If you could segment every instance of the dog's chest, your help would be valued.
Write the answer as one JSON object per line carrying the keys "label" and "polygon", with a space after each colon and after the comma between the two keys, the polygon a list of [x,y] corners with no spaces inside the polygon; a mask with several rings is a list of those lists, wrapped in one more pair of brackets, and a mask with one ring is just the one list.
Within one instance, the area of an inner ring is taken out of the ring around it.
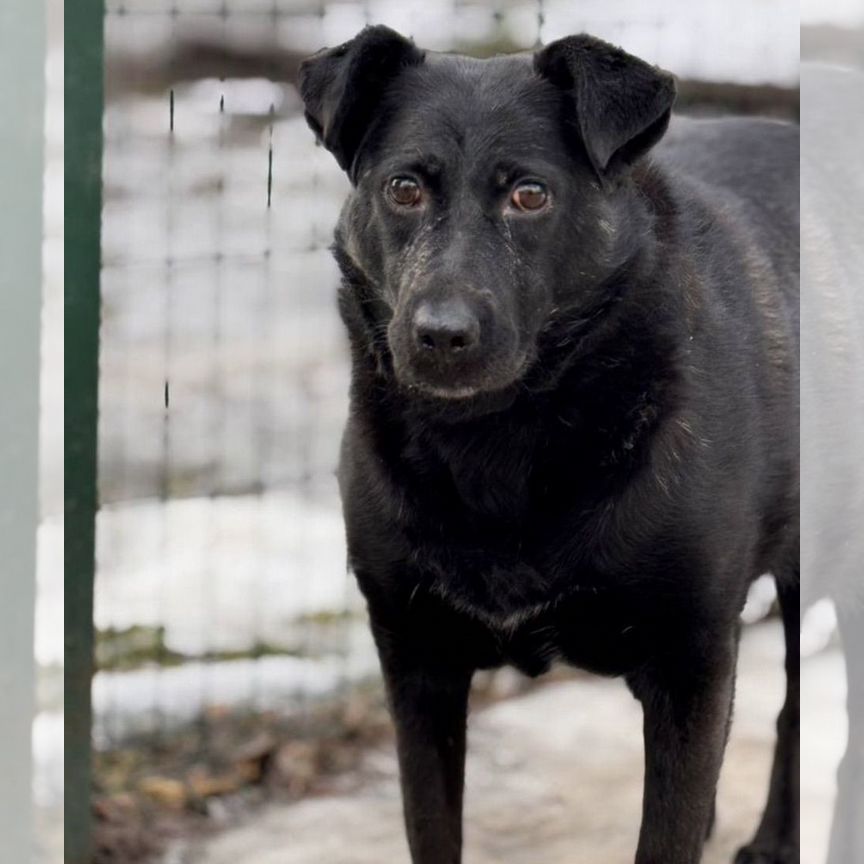
{"label": "dog's chest", "polygon": [[598,603],[597,598],[611,587],[608,573],[600,572],[588,546],[604,546],[605,519],[596,518],[612,505],[578,454],[554,452],[550,442],[534,437],[515,440],[505,432],[460,446],[458,452],[415,486],[411,539],[416,562],[423,571],[428,589],[452,605],[507,631],[519,627],[572,595]]}
{"label": "dog's chest", "polygon": [[584,547],[578,529],[553,531],[549,525],[542,540],[514,528],[418,546],[419,592],[431,596],[446,613],[473,625],[480,641],[492,646],[490,664],[509,663],[530,675],[543,673],[554,660],[561,660],[601,674],[622,674],[639,663],[660,612],[654,592],[645,590],[652,580],[635,558],[613,569],[603,568],[592,556],[575,554]]}
{"label": "dog's chest", "polygon": [[[609,528],[614,500],[608,490],[608,472],[594,440],[571,425],[565,426],[537,416],[535,421],[484,427],[479,435],[453,429],[446,437],[421,440],[424,446],[406,454],[410,463],[423,467],[423,476],[406,478],[413,506],[407,508],[406,532],[418,592],[434,599],[450,613],[475,625],[479,642],[493,646],[490,663],[511,663],[529,674],[539,674],[556,658],[602,673],[619,674],[632,666],[648,626],[644,598],[640,598],[640,545]],[[614,548],[617,562],[610,568],[607,553]]]}
{"label": "dog's chest", "polygon": [[474,660],[478,666],[512,665],[531,677],[546,672],[552,663],[560,661],[603,675],[622,675],[644,660],[646,649],[657,640],[653,634],[656,628],[649,611],[633,602],[626,592],[612,588],[603,591],[571,591],[547,603],[526,606],[505,613],[495,605],[488,607],[476,604],[467,605],[458,594],[439,594],[435,599],[445,619],[461,622],[459,627],[444,626],[448,632],[458,631],[472,634],[464,648],[467,653],[477,652]]}

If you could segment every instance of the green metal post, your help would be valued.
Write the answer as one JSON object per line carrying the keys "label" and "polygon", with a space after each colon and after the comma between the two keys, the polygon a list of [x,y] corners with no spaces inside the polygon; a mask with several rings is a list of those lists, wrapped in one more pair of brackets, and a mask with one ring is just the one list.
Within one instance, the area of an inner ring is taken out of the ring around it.
{"label": "green metal post", "polygon": [[65,19],[65,316],[65,645],[65,724],[65,864],[89,864],[91,857],[91,688],[93,668],[93,592],[95,569],[95,519],[97,508],[97,447],[101,188],[104,32],[103,0],[76,0]]}

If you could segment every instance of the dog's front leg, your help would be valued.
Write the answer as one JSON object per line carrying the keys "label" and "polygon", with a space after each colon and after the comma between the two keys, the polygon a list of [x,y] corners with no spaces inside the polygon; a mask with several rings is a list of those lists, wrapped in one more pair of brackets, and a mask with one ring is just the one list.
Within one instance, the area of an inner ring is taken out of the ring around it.
{"label": "dog's front leg", "polygon": [[468,697],[473,670],[437,655],[431,646],[424,644],[410,635],[375,626],[373,625],[397,735],[397,745],[406,829],[413,864],[460,864],[462,841],[462,810]]}
{"label": "dog's front leg", "polygon": [[628,681],[642,703],[644,714],[645,768],[643,817],[635,864],[698,864],[712,817],[716,787],[725,747],[734,689],[735,637],[730,636],[721,640],[727,644],[708,649],[709,656],[698,656],[706,650],[704,641],[696,652],[684,650],[641,670]]}

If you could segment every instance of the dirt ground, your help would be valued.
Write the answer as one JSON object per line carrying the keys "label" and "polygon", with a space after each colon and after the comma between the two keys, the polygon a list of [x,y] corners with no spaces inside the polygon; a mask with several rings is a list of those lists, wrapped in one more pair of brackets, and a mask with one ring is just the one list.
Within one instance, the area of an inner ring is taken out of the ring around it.
{"label": "dirt ground", "polygon": [[[641,800],[642,760],[639,707],[620,682],[591,678],[557,683],[489,707],[471,718],[466,810],[466,864],[622,864],[633,859]],[[245,823],[207,840],[172,849],[168,861],[179,864],[408,864],[407,850],[402,836],[396,766],[389,746],[370,751],[364,765],[364,782],[336,793],[284,806],[272,806],[249,817]],[[726,864],[755,827],[767,786],[775,715],[782,700],[781,633],[774,622],[749,628],[742,647],[736,716],[719,792],[717,832],[706,849],[704,864]],[[831,746],[816,755],[821,782],[805,793],[804,862],[822,861],[828,822],[831,789],[830,772],[839,748]],[[840,706],[838,657],[805,666],[805,689],[820,693],[819,699],[805,699],[805,728],[818,720],[817,714]]]}

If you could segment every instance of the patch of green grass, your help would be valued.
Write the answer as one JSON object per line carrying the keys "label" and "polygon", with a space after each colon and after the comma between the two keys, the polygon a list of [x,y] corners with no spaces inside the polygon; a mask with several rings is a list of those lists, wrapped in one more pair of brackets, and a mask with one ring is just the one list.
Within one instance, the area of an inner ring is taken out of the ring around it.
{"label": "patch of green grass", "polygon": [[199,657],[188,659],[203,660],[209,662],[229,661],[249,659],[259,659],[264,657],[281,656],[302,656],[302,652],[297,649],[260,640],[247,649],[240,649],[216,651],[210,651]]}
{"label": "patch of green grass", "polygon": [[176,666],[185,661],[183,655],[168,648],[165,642],[165,627],[135,625],[127,628],[110,628],[97,630],[95,648],[97,669],[107,671],[125,671],[152,664],[163,666]]}
{"label": "patch of green grass", "polygon": [[247,648],[209,651],[202,654],[190,655],[173,650],[165,644],[165,627],[137,625],[124,629],[111,628],[98,630],[96,634],[96,657],[97,669],[104,671],[128,671],[150,665],[172,667],[191,662],[223,662],[277,656],[301,656],[302,652],[296,648],[260,640]]}

